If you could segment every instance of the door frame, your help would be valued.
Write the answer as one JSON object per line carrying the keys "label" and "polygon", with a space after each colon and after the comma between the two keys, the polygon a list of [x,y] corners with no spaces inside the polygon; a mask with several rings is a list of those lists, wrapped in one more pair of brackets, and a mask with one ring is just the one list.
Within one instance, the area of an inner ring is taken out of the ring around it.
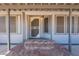
{"label": "door frame", "polygon": [[[43,16],[46,15],[51,15],[51,20],[54,21],[54,12],[52,11],[47,11],[49,12],[43,11],[25,11],[24,10],[25,14],[26,18],[25,16],[26,22],[26,39],[29,39],[30,37],[30,26],[29,22],[30,18],[28,17],[33,16],[37,16],[42,17],[43,20]],[[50,34],[50,38],[53,39],[52,35],[54,34],[54,31],[50,31],[52,32]],[[40,30],[42,30],[41,34],[43,33],[43,29]],[[54,22],[53,24],[50,24],[54,26]],[[51,27],[51,30],[54,28],[52,27]],[[42,38],[43,35],[41,35],[41,38]],[[61,13],[63,12],[59,12],[59,14]],[[58,13],[58,12],[57,11],[57,13]]]}
{"label": "door frame", "polygon": [[[42,30],[41,25],[42,17],[40,16],[30,16],[29,18],[30,28],[29,26],[30,32],[29,30],[30,34],[29,38],[40,38],[41,34],[41,28]],[[32,19],[36,19],[34,18],[39,19],[39,32],[37,36],[38,37],[33,37],[31,34],[31,19],[34,20]]]}

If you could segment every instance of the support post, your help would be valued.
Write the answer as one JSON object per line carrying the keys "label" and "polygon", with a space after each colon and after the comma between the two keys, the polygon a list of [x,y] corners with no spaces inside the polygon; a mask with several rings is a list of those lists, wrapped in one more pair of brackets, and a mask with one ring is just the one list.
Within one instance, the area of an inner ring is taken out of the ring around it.
{"label": "support post", "polygon": [[22,18],[23,24],[23,45],[24,43],[26,34],[25,33],[25,29],[24,31],[25,25],[25,13],[23,11],[22,14],[23,20]]}
{"label": "support post", "polygon": [[51,41],[52,39],[52,21],[53,23],[52,19],[53,20],[51,16]]}
{"label": "support post", "polygon": [[9,51],[11,47],[10,44],[10,9],[8,9],[8,49]]}
{"label": "support post", "polygon": [[69,47],[69,51],[71,54],[71,25],[70,25],[72,17],[71,12],[72,14],[72,9],[70,7],[69,12],[69,38],[68,42],[69,44],[68,49]]}

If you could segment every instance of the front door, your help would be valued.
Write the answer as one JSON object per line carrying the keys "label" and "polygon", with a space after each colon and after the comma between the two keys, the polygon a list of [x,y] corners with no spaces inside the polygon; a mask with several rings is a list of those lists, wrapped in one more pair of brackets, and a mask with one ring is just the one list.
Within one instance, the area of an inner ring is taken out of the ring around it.
{"label": "front door", "polygon": [[40,38],[40,22],[41,18],[39,17],[38,17],[32,16],[34,17],[30,17],[30,38]]}

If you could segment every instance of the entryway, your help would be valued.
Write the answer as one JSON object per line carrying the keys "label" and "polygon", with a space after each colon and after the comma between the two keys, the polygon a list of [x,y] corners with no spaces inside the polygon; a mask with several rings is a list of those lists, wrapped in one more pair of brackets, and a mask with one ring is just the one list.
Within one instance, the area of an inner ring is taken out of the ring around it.
{"label": "entryway", "polygon": [[41,25],[42,17],[38,16],[31,16],[30,19],[30,38],[40,38],[41,30]]}
{"label": "entryway", "polygon": [[51,39],[51,26],[50,28],[51,24],[50,21],[51,23],[51,18],[50,20],[48,15],[39,15],[41,16],[35,15],[30,15],[29,18],[29,38],[35,38],[33,39],[38,38],[44,38],[45,40],[45,38],[49,39],[47,38]]}

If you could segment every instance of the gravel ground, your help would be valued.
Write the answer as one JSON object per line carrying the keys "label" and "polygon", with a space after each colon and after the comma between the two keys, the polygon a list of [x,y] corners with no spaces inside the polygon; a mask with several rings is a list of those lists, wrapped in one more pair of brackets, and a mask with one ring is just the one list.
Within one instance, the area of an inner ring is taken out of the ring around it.
{"label": "gravel ground", "polygon": [[0,45],[0,55],[4,55],[7,50],[7,45]]}
{"label": "gravel ground", "polygon": [[[0,45],[0,55],[5,55],[6,54],[8,50],[6,49],[8,49],[7,46],[8,45]],[[17,45],[11,45],[11,48],[15,47]]]}

